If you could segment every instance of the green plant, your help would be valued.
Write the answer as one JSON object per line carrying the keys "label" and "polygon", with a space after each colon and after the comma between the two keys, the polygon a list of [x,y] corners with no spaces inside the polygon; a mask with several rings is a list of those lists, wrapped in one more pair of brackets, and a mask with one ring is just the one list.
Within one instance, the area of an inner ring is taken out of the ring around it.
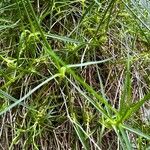
{"label": "green plant", "polygon": [[[111,0],[110,2],[97,0],[91,1],[65,0],[61,2],[59,0],[47,1],[14,0],[0,2],[0,13],[2,17],[0,19],[0,35],[1,39],[0,44],[0,76],[2,80],[0,83],[0,100],[1,130],[0,135],[2,139],[1,145],[7,149],[15,149],[19,148],[26,149],[44,149],[45,147],[55,149],[135,149],[145,149],[149,147],[149,126],[140,117],[140,110],[145,103],[149,103],[150,96],[149,77],[149,26],[147,16],[149,16],[149,2],[145,1],[136,2],[134,1],[121,1]],[[7,136],[10,129],[10,136]],[[6,139],[6,144],[3,143]]]}

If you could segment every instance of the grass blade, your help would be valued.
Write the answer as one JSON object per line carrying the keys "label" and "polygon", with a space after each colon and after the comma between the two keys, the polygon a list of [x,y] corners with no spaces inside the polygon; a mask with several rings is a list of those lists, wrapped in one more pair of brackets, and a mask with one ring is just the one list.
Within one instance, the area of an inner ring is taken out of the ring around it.
{"label": "grass blade", "polygon": [[53,79],[59,76],[60,76],[60,74],[56,74],[51,77],[47,79],[33,89],[26,94],[25,96],[18,100],[14,103],[12,104],[8,107],[4,109],[4,110],[0,112],[0,116],[1,115],[5,113],[11,109],[19,104],[33,93],[45,84],[52,80]]}
{"label": "grass blade", "polygon": [[72,68],[77,67],[81,67],[90,65],[94,65],[106,62],[110,61],[112,58],[110,58],[103,60],[99,61],[87,62],[79,64],[66,65],[68,66],[66,67]]}
{"label": "grass blade", "polygon": [[126,131],[124,131],[124,129],[120,126],[119,125],[119,129],[126,144],[126,146],[128,150],[132,150],[132,147],[128,137]]}
{"label": "grass blade", "polygon": [[127,125],[121,125],[122,127],[123,128],[138,135],[147,139],[150,140],[150,136],[142,132],[138,129],[135,129]]}

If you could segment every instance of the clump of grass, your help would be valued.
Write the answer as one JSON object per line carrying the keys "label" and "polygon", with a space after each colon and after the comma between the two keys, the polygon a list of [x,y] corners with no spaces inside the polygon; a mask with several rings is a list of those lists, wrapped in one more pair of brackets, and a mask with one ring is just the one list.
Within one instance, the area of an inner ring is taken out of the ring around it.
{"label": "clump of grass", "polygon": [[57,0],[51,1],[45,1],[16,0],[0,2],[0,12],[1,16],[0,23],[1,38],[0,45],[1,49],[0,54],[0,61],[1,65],[0,76],[0,93],[1,107],[0,105],[1,127],[0,134],[1,140],[0,145],[2,149],[105,149],[149,149],[150,132],[148,116],[145,115],[145,111],[149,111],[149,108],[145,109],[144,105],[149,104],[150,95],[149,78],[149,23],[146,17],[150,15],[148,8],[150,4],[145,0],[138,3],[134,1],[120,1],[112,0],[108,2],[104,1],[65,1],[61,2]]}

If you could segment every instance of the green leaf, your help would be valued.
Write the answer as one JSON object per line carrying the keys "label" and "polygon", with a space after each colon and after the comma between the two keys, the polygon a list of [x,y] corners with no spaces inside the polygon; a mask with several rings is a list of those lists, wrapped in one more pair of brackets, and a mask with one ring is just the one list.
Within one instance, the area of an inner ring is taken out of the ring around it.
{"label": "green leaf", "polygon": [[112,58],[110,58],[103,60],[99,61],[87,62],[79,64],[73,64],[67,65],[67,67],[72,68],[77,67],[81,67],[85,66],[98,64],[110,61]]}
{"label": "green leaf", "polygon": [[86,140],[86,136],[83,131],[84,130],[80,130],[83,128],[79,125],[79,122],[78,124],[76,119],[74,115],[74,120],[73,118],[74,122],[73,125],[76,132],[84,148],[84,149],[88,150],[89,149],[89,145]]}
{"label": "green leaf", "polygon": [[[2,97],[4,97],[8,99],[13,102],[17,102],[19,100],[13,97],[7,93],[0,89],[0,97],[2,94]],[[29,110],[36,111],[38,111],[32,108],[33,107],[28,106],[25,104],[21,102],[20,105],[21,105],[29,109]]]}
{"label": "green leaf", "polygon": [[138,129],[135,129],[127,125],[121,125],[124,129],[129,130],[129,131],[134,133],[149,140],[150,140],[150,136],[142,132]]}
{"label": "green leaf", "polygon": [[130,71],[131,63],[130,57],[128,56],[126,68],[127,68],[126,71],[126,75],[124,87],[121,98],[120,103],[120,109],[119,107],[120,111],[120,114],[124,115],[125,112],[128,106],[130,106],[131,102],[131,75]]}
{"label": "green leaf", "polygon": [[121,133],[126,145],[127,150],[132,150],[132,148],[131,144],[129,140],[129,138],[125,130],[123,129],[125,128],[121,128],[123,127],[119,125],[119,129],[120,133]]}
{"label": "green leaf", "polygon": [[75,88],[76,88],[78,92],[86,98],[86,100],[87,100],[100,112],[107,118],[110,120],[111,120],[104,108],[101,106],[102,105],[92,99],[88,96],[78,87],[69,79],[67,77],[67,79],[74,87]]}
{"label": "green leaf", "polygon": [[56,39],[62,41],[71,43],[82,44],[85,42],[81,41],[80,41],[66,37],[67,36],[62,36],[49,33],[50,34],[45,34],[45,37],[50,38]]}
{"label": "green leaf", "polygon": [[[0,116],[1,115],[5,113],[11,109],[19,104],[33,93],[45,84],[49,82],[51,80],[59,76],[60,76],[60,74],[56,74],[51,77],[47,79],[41,83],[33,89],[30,91],[24,96],[20,99],[18,100],[14,99],[11,97],[8,98],[12,98],[10,99],[15,100],[15,102],[8,107],[4,109],[4,110],[0,112]],[[0,89],[0,93],[3,94],[3,95],[9,97],[1,90]]]}

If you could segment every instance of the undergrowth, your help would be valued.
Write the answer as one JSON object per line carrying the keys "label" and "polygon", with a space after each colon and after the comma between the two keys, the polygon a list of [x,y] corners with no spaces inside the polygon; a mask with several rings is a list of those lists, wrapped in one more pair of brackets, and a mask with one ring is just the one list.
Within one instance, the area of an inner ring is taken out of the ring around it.
{"label": "undergrowth", "polygon": [[150,43],[150,2],[147,0],[112,0],[108,1],[90,0],[65,0],[61,1],[57,0],[1,0],[0,5],[0,107],[0,149],[26,149],[37,150],[62,149],[66,150],[73,149],[79,150],[81,149],[92,150],[121,149],[128,150],[132,149],[147,150],[150,148],[150,129],[149,125],[150,111]]}

